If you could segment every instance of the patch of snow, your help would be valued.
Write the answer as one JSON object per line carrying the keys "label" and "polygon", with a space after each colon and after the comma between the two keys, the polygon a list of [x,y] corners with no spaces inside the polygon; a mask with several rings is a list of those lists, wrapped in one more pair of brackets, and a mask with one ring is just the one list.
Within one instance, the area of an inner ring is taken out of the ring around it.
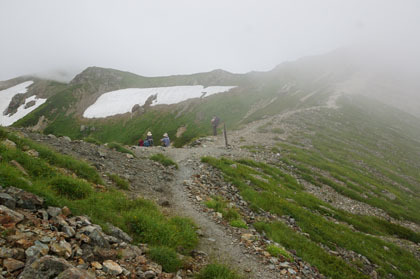
{"label": "patch of snow", "polygon": [[[23,104],[17,109],[16,113],[12,114],[4,115],[4,113],[7,109],[13,97],[18,94],[23,94],[27,92],[27,88],[34,82],[32,81],[27,81],[22,83],[4,90],[0,91],[0,126],[9,126],[29,113],[44,103],[45,103],[46,99],[39,99],[35,97],[37,96],[32,96],[26,99],[24,104]],[[25,105],[31,101],[35,101],[35,105],[25,109]]]}
{"label": "patch of snow", "polygon": [[195,98],[199,98],[203,93],[203,86],[198,85],[196,86],[179,86],[169,87],[151,88],[157,96],[156,100],[151,105],[171,104],[178,103],[188,99]]}
{"label": "patch of snow", "polygon": [[209,86],[202,91],[206,93],[205,94],[204,97],[208,97],[208,96],[220,93],[223,93],[228,91],[236,87],[237,86]]}
{"label": "patch of snow", "polygon": [[337,109],[340,107],[337,104],[337,102],[338,98],[342,96],[342,94],[338,93],[330,95],[328,101],[327,99],[326,107],[328,108]]}
{"label": "patch of snow", "polygon": [[[36,96],[32,96],[30,97],[25,99],[25,103],[18,107],[17,111],[13,114],[5,115],[0,116],[0,125],[3,126],[8,126],[12,125],[12,124],[25,116],[37,108],[41,105],[45,103],[47,99],[37,98]],[[35,101],[35,104],[30,107],[26,108],[25,109],[26,104],[27,104],[32,101]]]}
{"label": "patch of snow", "polygon": [[151,105],[151,106],[166,104],[166,105],[178,103],[193,98],[208,97],[208,96],[229,91],[229,90],[237,86],[212,86],[205,88],[200,85],[193,86],[175,86],[167,87],[145,88],[131,88],[118,90],[105,93],[100,96],[93,105],[89,106],[84,112],[83,117],[88,118],[100,118],[131,112],[133,106],[137,104],[143,106],[148,99],[152,96],[156,96]]}

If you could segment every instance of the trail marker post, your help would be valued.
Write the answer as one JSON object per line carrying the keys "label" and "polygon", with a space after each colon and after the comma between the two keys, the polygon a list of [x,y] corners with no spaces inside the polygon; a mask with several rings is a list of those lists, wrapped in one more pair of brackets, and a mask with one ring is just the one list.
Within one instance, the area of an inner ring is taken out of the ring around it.
{"label": "trail marker post", "polygon": [[228,142],[227,138],[226,127],[225,122],[224,125],[223,130],[225,142],[225,146],[228,147]]}

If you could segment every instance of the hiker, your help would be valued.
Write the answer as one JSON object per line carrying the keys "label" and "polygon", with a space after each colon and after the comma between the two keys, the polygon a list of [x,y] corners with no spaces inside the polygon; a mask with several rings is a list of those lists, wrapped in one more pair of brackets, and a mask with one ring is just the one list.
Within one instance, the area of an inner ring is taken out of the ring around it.
{"label": "hiker", "polygon": [[153,141],[152,134],[149,130],[147,134],[146,141],[148,142],[148,146],[153,146]]}
{"label": "hiker", "polygon": [[211,120],[211,124],[213,128],[213,135],[216,136],[217,134],[217,126],[219,125],[220,119],[216,116],[214,115],[212,119]]}
{"label": "hiker", "polygon": [[144,141],[141,137],[138,142],[138,146],[144,146]]}
{"label": "hiker", "polygon": [[170,145],[170,140],[167,133],[165,133],[164,132],[163,137],[160,141],[161,141],[162,146],[167,147]]}

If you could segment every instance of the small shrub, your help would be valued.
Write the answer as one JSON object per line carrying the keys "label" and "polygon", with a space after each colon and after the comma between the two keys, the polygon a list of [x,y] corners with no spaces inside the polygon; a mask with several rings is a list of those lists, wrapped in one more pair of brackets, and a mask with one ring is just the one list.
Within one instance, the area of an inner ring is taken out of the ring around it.
{"label": "small shrub", "polygon": [[101,145],[102,143],[98,140],[92,137],[87,137],[83,139],[85,142],[91,143],[97,145]]}
{"label": "small shrub", "polygon": [[216,196],[209,200],[205,201],[205,205],[209,208],[211,208],[218,212],[222,212],[225,207],[226,207],[225,203],[221,198],[221,197]]}
{"label": "small shrub", "polygon": [[194,249],[198,242],[198,237],[195,231],[195,226],[189,219],[178,217],[174,217],[169,219],[162,215],[156,208],[151,208],[129,212],[124,218],[129,231],[135,236],[135,240],[148,243],[155,246],[166,246],[175,249],[179,252],[186,253]]}
{"label": "small shrub", "polygon": [[59,177],[51,179],[49,183],[52,187],[55,192],[59,195],[67,198],[73,200],[79,199],[83,199],[88,197],[92,194],[93,190],[89,184],[84,181],[62,176],[63,177]]}
{"label": "small shrub", "polygon": [[228,266],[221,264],[209,264],[200,271],[200,272],[196,277],[196,279],[240,279],[240,277],[235,271],[231,270]]}
{"label": "small shrub", "polygon": [[218,196],[214,196],[211,200],[206,201],[205,204],[208,208],[212,208],[213,209],[217,212],[222,213],[224,219],[228,220],[229,221],[236,220],[240,220],[241,217],[236,208],[228,208],[227,203],[222,197]]}
{"label": "small shrub", "polygon": [[163,269],[163,271],[168,272],[168,273],[175,272],[180,268],[182,267],[182,261],[178,258],[177,254],[173,249],[166,247],[162,246],[158,246],[160,247],[154,247],[150,249],[149,254],[150,258],[154,261],[161,265]]}
{"label": "small shrub", "polygon": [[257,131],[260,133],[268,133],[268,131],[267,126],[263,125],[265,126],[261,126],[257,128]]}
{"label": "small shrub", "polygon": [[21,188],[25,188],[24,189],[28,187],[30,183],[22,177],[22,175],[19,170],[6,163],[2,162],[0,162],[0,184],[4,187],[12,186]]}
{"label": "small shrub", "polygon": [[150,157],[151,160],[158,162],[165,166],[169,166],[173,165],[174,167],[178,169],[178,166],[176,162],[175,162],[171,159],[160,153],[156,154],[155,154]]}
{"label": "small shrub", "polygon": [[245,221],[241,220],[237,219],[239,220],[232,220],[230,223],[230,224],[232,227],[243,228],[247,229],[248,227]]}
{"label": "small shrub", "polygon": [[280,153],[281,152],[279,148],[275,147],[272,147],[271,150],[271,152],[276,153]]}
{"label": "small shrub", "polygon": [[113,149],[119,152],[124,153],[130,154],[134,156],[134,153],[126,148],[120,144],[115,142],[111,142],[113,143],[108,143],[107,146],[108,148]]}
{"label": "small shrub", "polygon": [[284,132],[285,131],[281,128],[274,128],[270,131],[273,133],[278,134],[283,134]]}
{"label": "small shrub", "polygon": [[128,190],[129,188],[129,182],[125,179],[116,174],[107,173],[107,176],[115,183],[117,187],[124,190]]}
{"label": "small shrub", "polygon": [[240,215],[236,209],[234,208],[230,208],[221,212],[222,213],[224,218],[229,221],[233,220],[237,220],[240,219]]}
{"label": "small shrub", "polygon": [[283,248],[275,245],[268,245],[266,249],[272,256],[277,257],[282,256],[288,260],[290,261],[293,260],[293,259],[289,253]]}

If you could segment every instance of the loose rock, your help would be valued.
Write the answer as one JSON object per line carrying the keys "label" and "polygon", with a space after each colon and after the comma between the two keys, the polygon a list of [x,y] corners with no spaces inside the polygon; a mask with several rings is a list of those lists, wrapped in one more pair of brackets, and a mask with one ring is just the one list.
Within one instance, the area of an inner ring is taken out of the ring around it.
{"label": "loose rock", "polygon": [[121,267],[115,262],[111,260],[106,260],[108,261],[103,262],[103,269],[105,272],[110,274],[116,276],[122,273],[123,271]]}

